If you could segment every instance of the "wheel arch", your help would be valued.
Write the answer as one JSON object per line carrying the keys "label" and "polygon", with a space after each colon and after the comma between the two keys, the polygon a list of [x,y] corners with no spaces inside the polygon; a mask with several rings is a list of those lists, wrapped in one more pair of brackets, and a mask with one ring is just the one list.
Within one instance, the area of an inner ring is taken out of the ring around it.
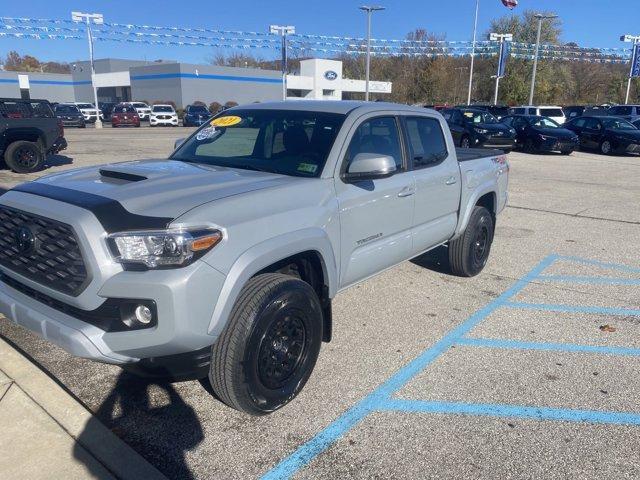
{"label": "wheel arch", "polygon": [[465,209],[460,211],[460,218],[457,229],[453,238],[454,239],[460,236],[465,230],[475,206],[484,206],[491,214],[495,223],[497,212],[497,195],[494,186],[487,186],[483,189],[478,190],[467,200]]}
{"label": "wheel arch", "polygon": [[23,140],[40,144],[40,148],[44,148],[44,143],[45,135],[43,131],[36,128],[10,128],[5,131],[2,148],[3,152],[12,142]]}

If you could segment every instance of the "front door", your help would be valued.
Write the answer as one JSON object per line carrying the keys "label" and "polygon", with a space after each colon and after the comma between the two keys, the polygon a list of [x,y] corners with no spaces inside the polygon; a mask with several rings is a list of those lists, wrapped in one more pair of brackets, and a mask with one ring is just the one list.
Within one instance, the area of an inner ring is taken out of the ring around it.
{"label": "front door", "polygon": [[415,193],[414,175],[407,169],[398,121],[395,116],[378,116],[366,117],[354,128],[340,172],[348,171],[349,161],[359,153],[366,153],[392,156],[396,162],[397,171],[391,177],[348,184],[340,178],[335,179],[340,216],[341,238],[341,289],[409,258],[412,244],[411,231]]}

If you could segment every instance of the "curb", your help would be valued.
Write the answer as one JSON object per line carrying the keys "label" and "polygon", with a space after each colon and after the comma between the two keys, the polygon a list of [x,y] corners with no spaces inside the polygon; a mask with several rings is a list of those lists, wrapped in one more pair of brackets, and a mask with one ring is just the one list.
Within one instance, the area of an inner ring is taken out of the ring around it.
{"label": "curb", "polygon": [[123,480],[166,480],[166,477],[107,428],[58,384],[1,338],[0,339],[0,369],[72,437],[116,477]]}

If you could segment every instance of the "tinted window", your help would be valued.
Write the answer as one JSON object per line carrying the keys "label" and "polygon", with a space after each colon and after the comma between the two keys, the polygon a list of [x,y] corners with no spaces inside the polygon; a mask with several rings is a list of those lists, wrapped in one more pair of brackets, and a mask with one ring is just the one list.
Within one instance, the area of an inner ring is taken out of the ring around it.
{"label": "tinted window", "polygon": [[508,126],[512,126],[514,119],[514,117],[503,117],[500,122]]}
{"label": "tinted window", "polygon": [[80,112],[76,106],[66,105],[59,105],[57,106],[56,107],[56,113],[61,114],[76,114]]}
{"label": "tinted window", "polygon": [[443,110],[441,113],[445,119],[445,120],[449,121],[452,120],[453,116],[453,111],[451,110]]}
{"label": "tinted window", "polygon": [[173,107],[169,106],[154,106],[152,109],[153,112],[174,112]]}
{"label": "tinted window", "polygon": [[609,110],[609,114],[614,115],[632,115],[633,110],[631,106],[615,106],[617,107],[613,107]]}
{"label": "tinted window", "polygon": [[120,105],[122,106],[117,106],[113,108],[113,113],[136,113],[136,111],[132,106],[128,105]]}
{"label": "tinted window", "polygon": [[540,111],[540,116],[557,117],[563,117],[564,115],[563,111],[559,108],[541,108]]}
{"label": "tinted window", "polygon": [[493,106],[488,109],[490,113],[497,117],[503,117],[509,114],[509,108],[507,107],[503,107]]}
{"label": "tinted window", "polygon": [[465,121],[476,124],[479,123],[489,124],[498,123],[497,119],[491,114],[489,112],[481,111],[463,110],[462,114],[465,120]]}
{"label": "tinted window", "polygon": [[585,128],[591,129],[594,130],[598,130],[602,127],[601,126],[598,120],[593,118],[587,118],[585,124]]}
{"label": "tinted window", "polygon": [[546,128],[560,128],[560,125],[552,119],[544,117],[535,117],[531,119],[530,124],[531,125],[535,127]]}
{"label": "tinted window", "polygon": [[344,115],[331,113],[288,110],[250,110],[234,110],[232,115],[221,114],[217,116],[220,126],[212,125],[216,120],[207,123],[181,145],[171,158],[175,160],[251,170],[256,170],[295,176],[316,177],[320,175],[336,136],[344,120]]}
{"label": "tinted window", "polygon": [[136,108],[149,108],[148,105],[147,105],[143,103],[138,102],[131,104]]}
{"label": "tinted window", "polygon": [[512,110],[514,114],[525,114],[525,108],[513,108]]}
{"label": "tinted window", "polygon": [[402,169],[403,165],[398,130],[395,118],[391,117],[380,117],[363,122],[358,128],[353,136],[347,152],[347,162],[350,162],[358,153],[367,153],[393,156],[398,170]]}
{"label": "tinted window", "polygon": [[531,115],[537,115],[537,109],[535,108],[528,108],[528,114]]}
{"label": "tinted window", "polygon": [[513,125],[514,128],[519,128],[526,127],[527,125],[527,121],[525,118],[519,117],[514,120]]}
{"label": "tinted window", "polygon": [[188,110],[189,113],[200,114],[205,113],[203,114],[207,114],[209,113],[208,109],[204,106],[200,105],[195,105],[197,106],[189,106],[187,110]]}
{"label": "tinted window", "polygon": [[586,124],[586,119],[584,118],[579,118],[574,121],[570,124],[572,125],[579,128],[584,128]]}
{"label": "tinted window", "polygon": [[77,107],[81,109],[94,109],[94,107],[92,104],[86,103],[81,103],[77,104]]}
{"label": "tinted window", "polygon": [[447,151],[446,142],[438,120],[431,118],[412,117],[406,119],[407,134],[409,141],[414,168],[421,168],[442,161],[447,155]]}
{"label": "tinted window", "polygon": [[614,130],[634,130],[637,128],[629,122],[621,119],[609,118],[603,118],[602,123],[605,127]]}

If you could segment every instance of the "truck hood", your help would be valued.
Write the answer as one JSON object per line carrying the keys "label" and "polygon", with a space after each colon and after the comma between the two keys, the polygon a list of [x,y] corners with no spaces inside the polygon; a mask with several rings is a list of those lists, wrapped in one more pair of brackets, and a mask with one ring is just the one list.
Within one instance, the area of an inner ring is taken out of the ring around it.
{"label": "truck hood", "polygon": [[117,201],[129,212],[141,215],[176,218],[187,211],[200,205],[220,199],[266,188],[272,188],[303,180],[295,177],[269,173],[190,163],[164,159],[157,160],[142,160],[88,167],[51,175],[40,178],[35,182],[101,196]]}

